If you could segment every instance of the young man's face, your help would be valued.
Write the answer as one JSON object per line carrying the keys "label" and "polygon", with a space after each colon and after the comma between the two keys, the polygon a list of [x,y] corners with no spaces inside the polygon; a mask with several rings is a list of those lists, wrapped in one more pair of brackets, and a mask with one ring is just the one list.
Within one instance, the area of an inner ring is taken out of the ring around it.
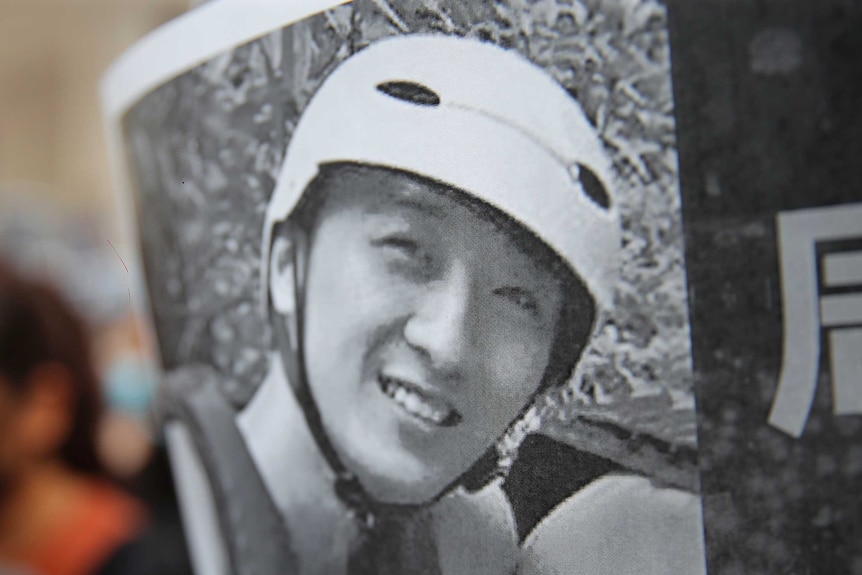
{"label": "young man's face", "polygon": [[304,344],[308,381],[328,435],[340,457],[374,498],[393,503],[420,503],[431,499],[469,468],[490,448],[537,391],[548,363],[563,293],[555,277],[520,250],[508,234],[451,197],[437,193],[422,181],[382,170],[356,168],[346,171],[331,188],[311,234],[304,306]]}

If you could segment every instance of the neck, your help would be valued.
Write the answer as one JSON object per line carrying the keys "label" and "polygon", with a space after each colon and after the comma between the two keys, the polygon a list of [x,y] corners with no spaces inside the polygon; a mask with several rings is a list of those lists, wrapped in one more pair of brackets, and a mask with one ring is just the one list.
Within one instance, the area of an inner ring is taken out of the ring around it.
{"label": "neck", "polygon": [[45,539],[46,535],[60,522],[77,503],[86,485],[86,479],[59,462],[53,460],[32,465],[16,477],[10,491],[0,507],[0,556],[14,557],[26,553]]}
{"label": "neck", "polygon": [[308,427],[305,416],[292,391],[279,357],[273,354],[269,373],[254,397],[238,417],[238,425],[270,494],[286,523],[303,567],[302,573],[323,573],[343,571],[350,542],[357,534],[356,524],[351,514],[335,493],[335,476]]}

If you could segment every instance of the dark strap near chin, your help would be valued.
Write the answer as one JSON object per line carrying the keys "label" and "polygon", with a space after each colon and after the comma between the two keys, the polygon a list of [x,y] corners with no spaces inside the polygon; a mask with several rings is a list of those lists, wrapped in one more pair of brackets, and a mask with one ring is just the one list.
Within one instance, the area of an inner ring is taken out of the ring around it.
{"label": "dark strap near chin", "polygon": [[439,559],[431,512],[427,509],[420,509],[407,512],[383,513],[376,516],[376,524],[373,529],[362,532],[357,540],[353,542],[348,559],[348,575],[440,575]]}
{"label": "dark strap near chin", "polygon": [[167,378],[169,416],[187,425],[205,468],[215,501],[219,522],[231,566],[231,573],[235,575],[283,575],[298,572],[298,563],[292,549],[288,531],[258,472],[235,421],[236,411],[220,391],[219,376],[209,368],[183,368]]}
{"label": "dark strap near chin", "polygon": [[582,451],[541,434],[533,434],[528,436],[519,448],[517,457],[504,484],[504,490],[511,504],[516,521],[519,539],[521,543],[542,519],[563,501],[595,480],[609,473],[620,471],[622,467],[607,459]]}

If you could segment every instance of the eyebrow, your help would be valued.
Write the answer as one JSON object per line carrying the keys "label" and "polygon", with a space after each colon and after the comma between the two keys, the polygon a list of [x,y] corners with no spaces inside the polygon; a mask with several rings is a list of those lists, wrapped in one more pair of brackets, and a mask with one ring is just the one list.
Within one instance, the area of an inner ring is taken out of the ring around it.
{"label": "eyebrow", "polygon": [[394,204],[399,207],[406,208],[442,220],[448,218],[448,210],[442,205],[431,203],[420,198],[400,195],[394,199]]}

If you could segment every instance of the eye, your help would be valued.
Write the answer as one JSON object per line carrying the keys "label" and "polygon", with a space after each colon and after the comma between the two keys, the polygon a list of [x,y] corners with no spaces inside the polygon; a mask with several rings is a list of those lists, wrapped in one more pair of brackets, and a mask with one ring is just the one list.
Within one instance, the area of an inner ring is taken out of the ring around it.
{"label": "eye", "polygon": [[494,295],[499,296],[512,303],[518,307],[535,315],[538,315],[538,304],[534,295],[529,291],[522,288],[511,286],[497,288],[493,291]]}
{"label": "eye", "polygon": [[419,251],[419,245],[417,241],[407,236],[393,235],[374,240],[372,244],[378,247],[394,250],[409,257],[415,257]]}

